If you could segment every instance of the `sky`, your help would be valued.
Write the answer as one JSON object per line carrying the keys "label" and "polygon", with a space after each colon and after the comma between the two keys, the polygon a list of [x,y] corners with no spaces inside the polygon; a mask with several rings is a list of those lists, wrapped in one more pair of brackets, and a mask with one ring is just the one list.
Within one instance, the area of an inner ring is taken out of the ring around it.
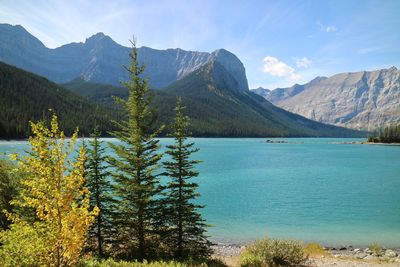
{"label": "sky", "polygon": [[14,25],[21,25],[51,49],[72,42],[83,42],[89,37],[98,32],[103,32],[122,45],[130,46],[129,40],[135,35],[138,46],[148,46],[156,49],[179,48],[187,50],[211,52],[220,48],[224,48],[236,54],[245,66],[250,88],[264,87],[269,89],[291,86],[296,83],[303,84],[318,76],[330,76],[337,73],[388,68],[392,66],[400,68],[400,0],[346,0],[286,1],[250,0],[244,1],[227,0],[223,1],[213,0],[99,0],[95,1],[83,0],[54,1],[42,0],[0,0],[0,23],[8,23]]}

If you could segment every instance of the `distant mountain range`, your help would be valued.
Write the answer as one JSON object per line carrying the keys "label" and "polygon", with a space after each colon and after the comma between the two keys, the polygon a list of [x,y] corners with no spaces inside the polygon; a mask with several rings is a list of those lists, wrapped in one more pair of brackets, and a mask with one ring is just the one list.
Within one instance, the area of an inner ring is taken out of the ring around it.
{"label": "distant mountain range", "polygon": [[[121,117],[123,111],[114,104],[113,96],[127,97],[127,90],[118,86],[118,80],[125,77],[122,65],[129,63],[129,48],[118,45],[111,38],[100,33],[91,37],[84,43],[73,43],[54,49],[48,49],[37,39],[20,26],[1,24],[0,29],[0,60],[46,77],[62,85],[57,85],[41,77],[2,63],[9,74],[3,78],[1,88],[6,115],[0,118],[0,130],[2,126],[9,137],[15,132],[26,134],[26,128],[23,132],[16,130],[28,120],[41,119],[49,107],[54,108],[67,121],[61,121],[69,129],[74,125],[82,127],[85,133],[95,121],[102,122],[104,134],[111,128],[110,119]],[[156,50],[149,48],[139,48],[139,58],[146,66],[145,76],[149,78],[154,96],[153,106],[158,112],[160,123],[169,125],[174,117],[173,111],[177,96],[181,96],[186,106],[186,113],[192,118],[192,136],[261,137],[298,137],[302,136],[339,137],[350,137],[363,136],[367,133],[319,123],[289,112],[273,105],[262,97],[248,90],[247,81],[244,66],[235,55],[223,49],[210,53],[184,51],[180,49]],[[19,105],[18,96],[24,99],[23,105]],[[24,120],[19,120],[19,116],[24,116]]]}
{"label": "distant mountain range", "polygon": [[[70,43],[54,49],[50,49],[44,46],[42,42],[28,32],[21,25],[14,26],[7,24],[0,24],[0,61],[19,67],[45,77],[57,83],[66,83],[78,77],[90,82],[120,85],[119,81],[127,79],[126,71],[122,67],[129,64],[129,55],[130,48],[119,45],[110,38],[102,33],[97,33],[89,38],[83,43]],[[211,61],[217,61],[226,68],[238,82],[238,90],[248,90],[248,85],[244,67],[242,63],[235,55],[224,49],[219,49],[211,53],[187,51],[179,49],[158,50],[142,46],[138,51],[139,62],[146,64],[144,77],[149,78],[151,89],[159,89],[167,86]]]}
{"label": "distant mountain range", "polygon": [[387,125],[400,123],[400,70],[394,67],[390,68],[373,71],[368,71],[338,74],[331,77],[318,77],[308,83],[301,85],[297,84],[288,88],[279,88],[271,91],[266,89],[260,88],[253,91],[278,106],[290,111],[320,122],[357,129],[368,130],[372,130]]}

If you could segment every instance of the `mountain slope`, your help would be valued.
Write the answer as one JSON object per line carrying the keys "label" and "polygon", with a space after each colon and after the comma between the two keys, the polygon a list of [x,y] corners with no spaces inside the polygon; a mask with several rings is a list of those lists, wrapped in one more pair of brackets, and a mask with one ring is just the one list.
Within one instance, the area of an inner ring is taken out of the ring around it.
{"label": "mountain slope", "polygon": [[28,136],[30,132],[29,121],[35,121],[49,118],[52,112],[48,109],[54,110],[58,114],[61,124],[62,129],[69,135],[79,126],[81,134],[88,136],[93,130],[94,124],[97,123],[102,131],[110,130],[112,128],[111,119],[117,119],[117,113],[113,110],[92,103],[81,97],[74,94],[58,85],[51,82],[44,78],[9,65],[4,63],[0,62],[0,139],[19,138],[23,138]]}
{"label": "mountain slope", "polygon": [[[130,48],[119,45],[110,38],[102,33],[98,33],[89,38],[83,43],[70,43],[54,49],[47,48],[36,38],[20,26],[14,26],[7,24],[0,24],[0,60],[35,73],[58,83],[66,83],[78,77],[82,77],[86,81],[109,84],[119,86],[119,81],[127,78],[126,72],[121,66],[129,64],[129,55]],[[142,46],[138,51],[139,61],[147,66],[143,77],[149,78],[151,88],[160,89],[178,80],[211,61],[216,61],[223,65],[232,75],[238,81],[239,89],[248,90],[247,80],[244,66],[235,55],[223,49],[216,50],[212,53],[188,51],[177,49],[157,50]]]}
{"label": "mountain slope", "polygon": [[297,85],[287,88],[273,90],[266,98],[273,103],[287,110],[317,121],[357,129],[372,130],[387,125],[400,123],[400,70],[393,68],[374,71],[367,71],[351,73],[341,73],[328,78],[320,77],[304,85]]}
{"label": "mountain slope", "polygon": [[[364,133],[354,131],[333,126],[321,124],[283,110],[277,107],[251,91],[238,90],[238,83],[222,65],[215,61],[209,63],[162,90],[154,90],[153,106],[157,111],[160,123],[168,125],[173,121],[176,97],[181,96],[186,106],[186,114],[191,117],[192,123],[191,133],[195,136],[241,137],[290,136],[362,136]],[[70,83],[65,84],[66,87],[81,95],[93,100],[109,105],[113,104],[112,94],[126,97],[126,89],[112,86],[90,83],[78,79]]]}
{"label": "mountain slope", "polygon": [[192,131],[195,135],[210,136],[250,136],[254,137],[277,136],[319,136],[323,137],[334,136],[338,137],[361,136],[365,134],[363,133],[347,129],[319,123],[289,112],[277,107],[251,91],[245,91],[237,90],[238,83],[225,68],[217,62],[211,62],[159,92],[153,101],[165,123],[171,123],[165,119],[173,117],[173,107],[175,103],[175,96],[181,96],[186,106],[186,114],[192,118]]}
{"label": "mountain slope", "polygon": [[126,99],[128,95],[128,91],[126,88],[105,84],[86,82],[82,78],[78,78],[66,83],[61,85],[76,94],[84,97],[89,100],[107,105],[114,104],[114,97],[118,97],[121,98]]}

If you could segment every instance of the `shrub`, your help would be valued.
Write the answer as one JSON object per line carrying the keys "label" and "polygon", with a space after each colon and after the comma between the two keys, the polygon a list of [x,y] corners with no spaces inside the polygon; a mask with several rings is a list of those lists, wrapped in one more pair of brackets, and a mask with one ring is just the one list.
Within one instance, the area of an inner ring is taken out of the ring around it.
{"label": "shrub", "polygon": [[372,243],[374,244],[369,245],[369,247],[368,247],[374,255],[378,256],[382,256],[383,255],[383,251],[380,245],[376,243]]}
{"label": "shrub", "polygon": [[304,252],[309,256],[322,256],[330,254],[322,247],[322,246],[317,243],[308,243],[304,248]]}
{"label": "shrub", "polygon": [[44,255],[48,254],[45,244],[44,238],[46,234],[45,229],[38,227],[34,227],[22,221],[18,221],[11,224],[10,229],[6,231],[0,231],[0,266],[6,267],[9,266],[39,266],[46,265],[43,256]]}
{"label": "shrub", "polygon": [[241,256],[241,266],[254,267],[276,267],[280,266],[297,267],[308,266],[308,256],[305,254],[303,245],[300,242],[291,240],[280,240],[270,239],[266,238],[255,242],[251,245],[247,247]]}
{"label": "shrub", "polygon": [[207,262],[199,263],[201,262],[193,262],[163,261],[155,261],[149,262],[145,261],[141,263],[136,261],[132,262],[124,261],[117,261],[113,259],[101,260],[100,261],[94,258],[89,258],[81,261],[78,266],[81,267],[205,267],[209,266],[211,267],[215,266],[215,267],[219,266],[220,267],[224,266],[220,261],[210,260]]}

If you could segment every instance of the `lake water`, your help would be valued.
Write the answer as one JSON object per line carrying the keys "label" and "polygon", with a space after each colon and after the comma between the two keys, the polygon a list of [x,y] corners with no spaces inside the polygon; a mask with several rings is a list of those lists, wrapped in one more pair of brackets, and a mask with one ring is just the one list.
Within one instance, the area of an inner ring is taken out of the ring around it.
{"label": "lake water", "polygon": [[[214,226],[209,229],[211,240],[225,242],[247,242],[264,236],[299,239],[305,241],[316,241],[328,245],[368,245],[373,243],[400,248],[400,146],[340,144],[334,142],[352,141],[357,139],[325,139],[307,138],[285,139],[292,143],[285,144],[265,143],[265,139],[233,139],[227,138],[215,139],[197,138],[192,139],[201,150],[194,157],[205,161],[198,166],[201,175],[196,179],[200,185],[201,197],[198,201],[207,206],[202,212],[207,221]],[[28,148],[27,142],[13,142],[0,141],[0,153],[22,152]],[[172,142],[172,139],[160,139],[163,146]],[[107,141],[117,142],[114,138]]]}

